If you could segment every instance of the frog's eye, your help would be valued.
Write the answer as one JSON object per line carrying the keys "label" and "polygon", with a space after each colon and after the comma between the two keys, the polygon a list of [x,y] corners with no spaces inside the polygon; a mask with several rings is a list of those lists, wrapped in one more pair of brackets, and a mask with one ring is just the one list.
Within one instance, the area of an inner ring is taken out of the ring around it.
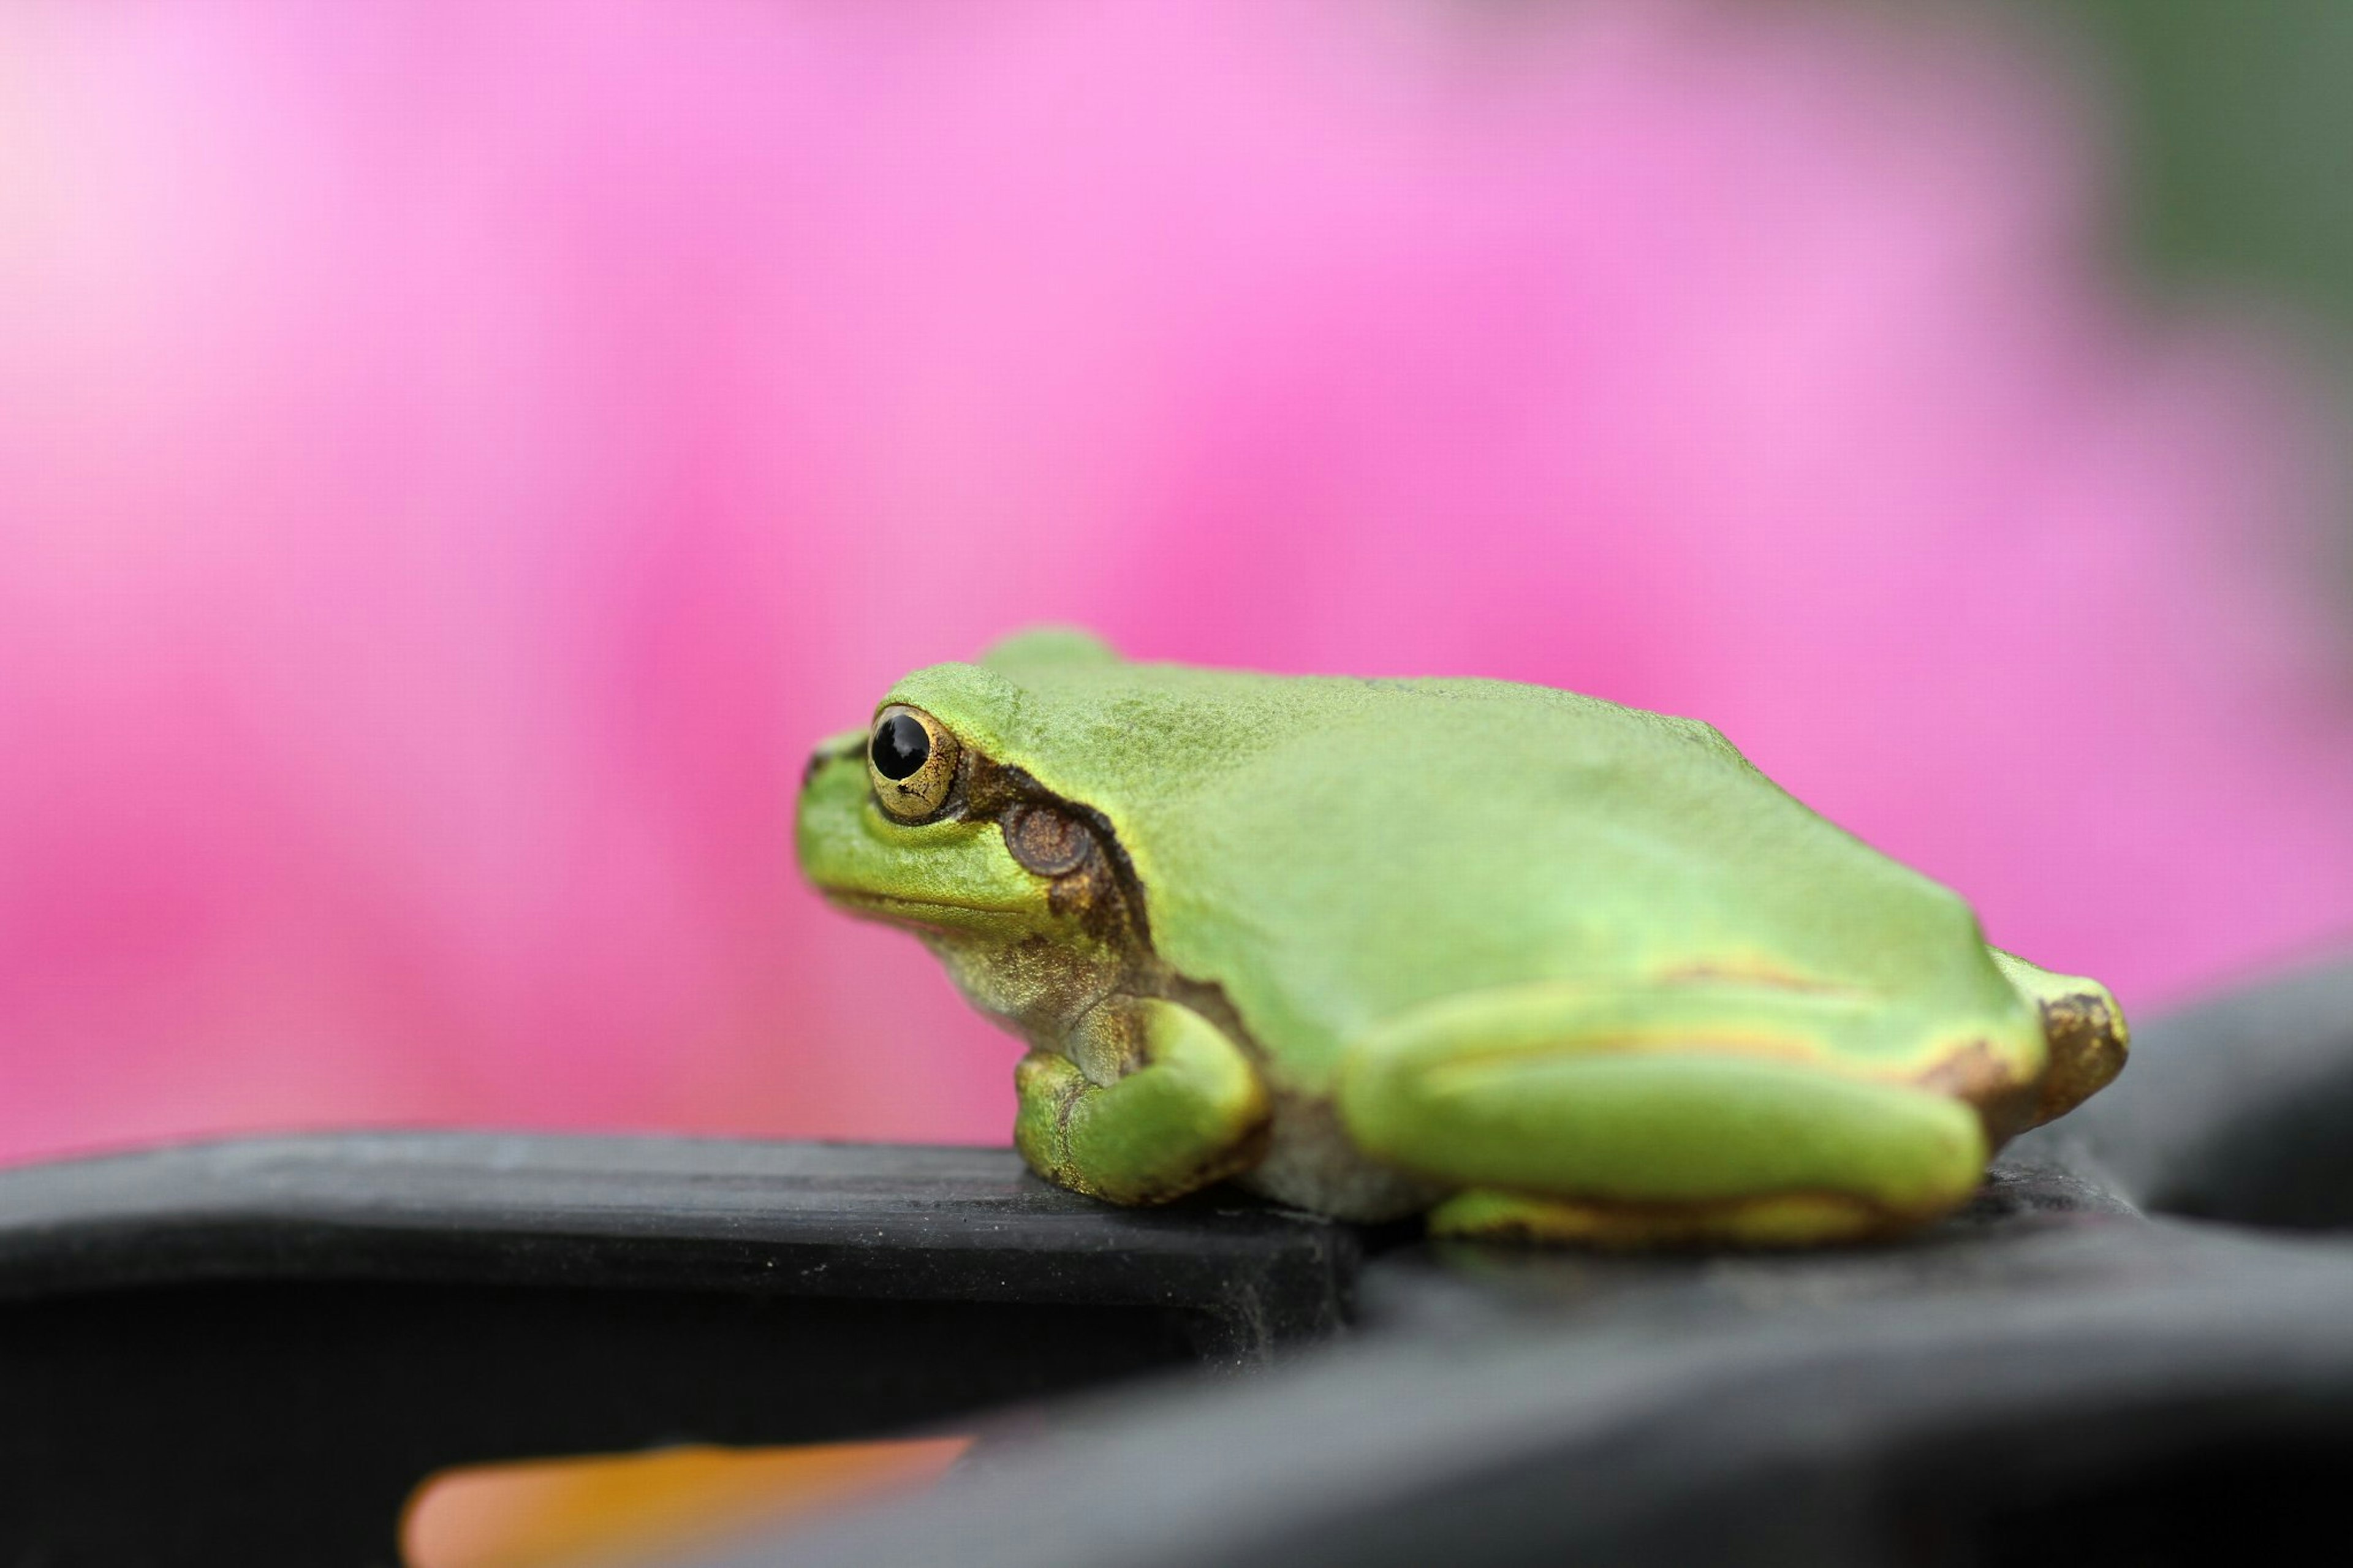
{"label": "frog's eye", "polygon": [[955,776],[959,748],[953,735],[927,713],[907,705],[892,704],[878,712],[868,747],[868,772],[879,803],[887,814],[903,821],[916,821],[934,815],[944,805]]}

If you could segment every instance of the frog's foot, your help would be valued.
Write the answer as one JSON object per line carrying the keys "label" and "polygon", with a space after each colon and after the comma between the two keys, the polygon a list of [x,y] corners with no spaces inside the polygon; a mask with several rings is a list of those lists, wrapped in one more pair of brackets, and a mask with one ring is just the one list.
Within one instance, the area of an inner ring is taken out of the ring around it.
{"label": "frog's foot", "polygon": [[2010,983],[2040,1009],[2046,1037],[2048,1061],[2030,1125],[2046,1123],[2075,1107],[2115,1079],[2125,1066],[2129,1047],[2129,1031],[2120,1008],[2108,989],[2090,978],[2054,973],[1995,948],[1990,955]]}
{"label": "frog's foot", "polygon": [[1266,1089],[1248,1058],[1215,1026],[1187,1007],[1147,998],[1096,1009],[1083,1026],[1113,1036],[1105,1051],[1124,1055],[1131,1045],[1137,1064],[1109,1086],[1094,1084],[1073,1062],[1049,1051],[1032,1051],[1017,1068],[1016,1145],[1032,1169],[1046,1179],[1085,1194],[1128,1205],[1164,1203],[1252,1167],[1266,1147],[1271,1110]]}
{"label": "frog's foot", "polygon": [[1794,1194],[1695,1204],[1630,1204],[1539,1197],[1489,1189],[1475,1189],[1456,1194],[1431,1211],[1427,1223],[1432,1236],[1504,1242],[1577,1245],[1617,1252],[1717,1246],[1762,1248],[1823,1246],[1863,1240],[1907,1229],[1912,1220],[1843,1194]]}

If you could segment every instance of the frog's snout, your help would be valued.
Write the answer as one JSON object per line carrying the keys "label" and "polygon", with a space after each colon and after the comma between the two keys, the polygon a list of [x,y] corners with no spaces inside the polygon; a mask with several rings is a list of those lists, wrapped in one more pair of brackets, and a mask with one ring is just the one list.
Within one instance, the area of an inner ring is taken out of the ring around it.
{"label": "frog's snout", "polygon": [[864,731],[831,735],[818,742],[810,752],[800,773],[798,788],[805,795],[828,764],[839,762],[862,763],[867,738]]}

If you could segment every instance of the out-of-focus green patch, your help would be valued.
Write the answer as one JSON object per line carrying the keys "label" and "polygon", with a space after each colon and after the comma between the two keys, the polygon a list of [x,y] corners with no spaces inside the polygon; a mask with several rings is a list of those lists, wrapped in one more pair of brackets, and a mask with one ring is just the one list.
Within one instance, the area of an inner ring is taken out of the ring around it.
{"label": "out-of-focus green patch", "polygon": [[2338,0],[2032,0],[2021,9],[2044,22],[2062,17],[2078,26],[2094,50],[2126,140],[2130,233],[2142,256],[2159,271],[2254,282],[2353,323],[2353,184],[2346,167],[2353,147],[2353,5]]}
{"label": "out-of-focus green patch", "polygon": [[[2274,301],[2312,332],[2306,349],[2342,388],[2353,388],[2353,4],[2346,0],[2000,0],[2033,26],[2073,31],[2105,97],[2123,154],[2121,237],[2139,274],[2152,281]],[[2329,546],[2340,605],[2353,614],[2353,514],[2337,517]]]}

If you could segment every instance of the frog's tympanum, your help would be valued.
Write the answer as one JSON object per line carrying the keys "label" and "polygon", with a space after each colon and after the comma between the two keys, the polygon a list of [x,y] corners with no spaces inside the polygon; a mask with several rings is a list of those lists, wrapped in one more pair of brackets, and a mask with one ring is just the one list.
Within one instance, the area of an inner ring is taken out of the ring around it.
{"label": "frog's tympanum", "polygon": [[1894,1233],[1966,1201],[2002,1141],[2067,1110],[2115,1077],[2126,1058],[2126,1024],[2105,989],[1989,949],[1961,898],[1832,826],[1758,773],[1713,727],[1558,690],[1485,680],[1292,678],[1126,661],[1076,632],[1021,636],[980,660],[918,669],[885,694],[867,729],[827,742],[810,762],[799,805],[798,853],[816,886],[849,911],[909,928],[934,950],[968,997],[1025,1040],[1014,1141],[1041,1176],[1115,1204],[1155,1204],[1228,1178],[1282,1202],[1359,1220],[1427,1213],[1436,1232],[1616,1245],[1817,1243]]}

